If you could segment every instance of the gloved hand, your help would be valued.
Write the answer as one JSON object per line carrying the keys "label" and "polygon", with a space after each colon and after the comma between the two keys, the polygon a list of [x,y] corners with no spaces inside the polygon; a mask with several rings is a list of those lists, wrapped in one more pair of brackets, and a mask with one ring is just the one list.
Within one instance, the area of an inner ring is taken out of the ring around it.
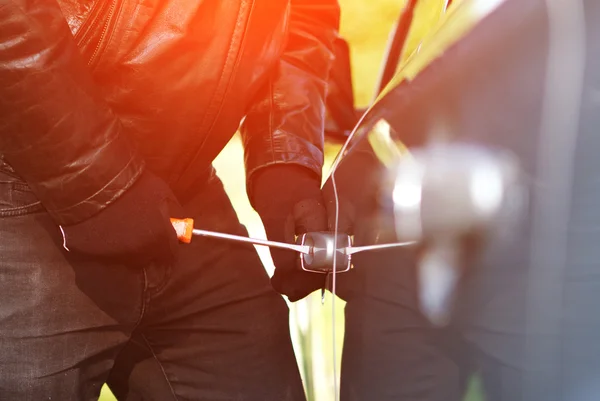
{"label": "gloved hand", "polygon": [[166,183],[146,170],[131,187],[120,197],[97,214],[86,220],[69,226],[61,226],[65,248],[71,252],[89,255],[99,258],[120,261],[129,265],[143,266],[153,262],[161,264],[170,264],[174,262],[177,252],[178,242],[176,234],[169,217],[179,217],[180,207],[175,197]]}
{"label": "gloved hand", "polygon": [[[316,175],[304,167],[293,165],[285,165],[281,164],[267,167],[257,172],[251,183],[252,205],[259,214],[264,225],[268,239],[275,241],[294,243],[296,235],[308,232],[325,231],[327,227],[327,215],[320,189],[320,182]],[[299,256],[297,252],[280,249],[271,249],[271,254],[276,269],[271,281],[275,290],[287,296],[289,300],[293,302],[302,299],[312,292],[323,287],[325,280],[325,274],[302,271],[298,264]]]}

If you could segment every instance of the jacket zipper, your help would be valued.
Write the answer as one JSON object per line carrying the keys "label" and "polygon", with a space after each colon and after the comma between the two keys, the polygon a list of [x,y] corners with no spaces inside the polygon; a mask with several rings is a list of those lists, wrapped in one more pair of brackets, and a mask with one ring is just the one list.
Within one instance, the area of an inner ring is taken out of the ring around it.
{"label": "jacket zipper", "polygon": [[99,53],[101,47],[108,32],[108,29],[116,8],[117,0],[112,0],[111,2],[109,11],[100,37],[97,45],[93,53],[88,62],[88,65],[91,66],[96,59]]}
{"label": "jacket zipper", "polygon": [[92,31],[91,27],[95,24],[107,4],[108,4],[101,0],[96,2],[90,14],[86,19],[77,32],[74,37],[78,45],[84,42],[90,36],[90,32]]}

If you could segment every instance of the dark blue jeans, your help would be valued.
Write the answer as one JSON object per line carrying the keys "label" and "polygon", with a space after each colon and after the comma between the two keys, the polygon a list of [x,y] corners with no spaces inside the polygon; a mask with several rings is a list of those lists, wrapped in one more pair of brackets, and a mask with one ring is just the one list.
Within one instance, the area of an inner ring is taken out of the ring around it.
{"label": "dark blue jeans", "polygon": [[[106,380],[119,400],[202,400],[303,401],[305,397],[289,334],[288,309],[283,299],[272,290],[267,275],[253,247],[194,237],[190,245],[181,245],[178,264],[168,267],[151,265],[142,269],[116,264],[106,264],[67,253],[62,246],[60,231],[24,183],[6,172],[0,172],[0,399],[9,401],[70,400],[96,400]],[[245,235],[245,228],[240,224],[219,180],[213,177],[196,196],[183,206],[200,228]]]}

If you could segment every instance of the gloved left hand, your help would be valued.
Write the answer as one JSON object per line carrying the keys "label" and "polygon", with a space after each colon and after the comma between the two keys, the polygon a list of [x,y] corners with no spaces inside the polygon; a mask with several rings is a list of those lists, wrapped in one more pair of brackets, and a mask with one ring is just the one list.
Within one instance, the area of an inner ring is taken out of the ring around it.
{"label": "gloved left hand", "polygon": [[[316,174],[301,166],[280,164],[267,167],[257,172],[251,181],[251,203],[260,216],[263,223],[269,240],[291,243],[295,243],[295,235],[310,232],[327,231],[327,214],[321,192],[319,179]],[[294,302],[303,298],[314,291],[323,287],[325,280],[325,274],[302,271],[298,264],[299,256],[297,252],[281,249],[271,249],[271,254],[275,267],[275,272],[271,282],[275,290],[287,296],[290,301]]]}

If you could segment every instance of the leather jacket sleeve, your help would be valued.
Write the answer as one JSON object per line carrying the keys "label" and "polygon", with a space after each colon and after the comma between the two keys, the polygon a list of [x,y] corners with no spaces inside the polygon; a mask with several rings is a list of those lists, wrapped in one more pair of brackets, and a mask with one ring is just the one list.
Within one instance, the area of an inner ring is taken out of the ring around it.
{"label": "leather jacket sleeve", "polygon": [[[277,67],[262,90],[246,117],[241,131],[245,150],[245,163],[248,181],[259,168],[280,163],[296,164],[309,168],[320,178],[323,162],[325,103],[326,87],[330,69],[333,61],[333,49],[339,26],[339,6],[337,0],[290,0],[289,32],[286,46]],[[248,185],[249,191],[253,185]]]}
{"label": "leather jacket sleeve", "polygon": [[57,3],[52,0],[0,0],[0,154],[28,184],[58,224],[70,224],[83,220],[96,213],[123,193],[135,180],[143,168],[143,163],[136,155],[133,147],[122,134],[119,121],[96,91],[89,72],[77,48],[70,30]]}

